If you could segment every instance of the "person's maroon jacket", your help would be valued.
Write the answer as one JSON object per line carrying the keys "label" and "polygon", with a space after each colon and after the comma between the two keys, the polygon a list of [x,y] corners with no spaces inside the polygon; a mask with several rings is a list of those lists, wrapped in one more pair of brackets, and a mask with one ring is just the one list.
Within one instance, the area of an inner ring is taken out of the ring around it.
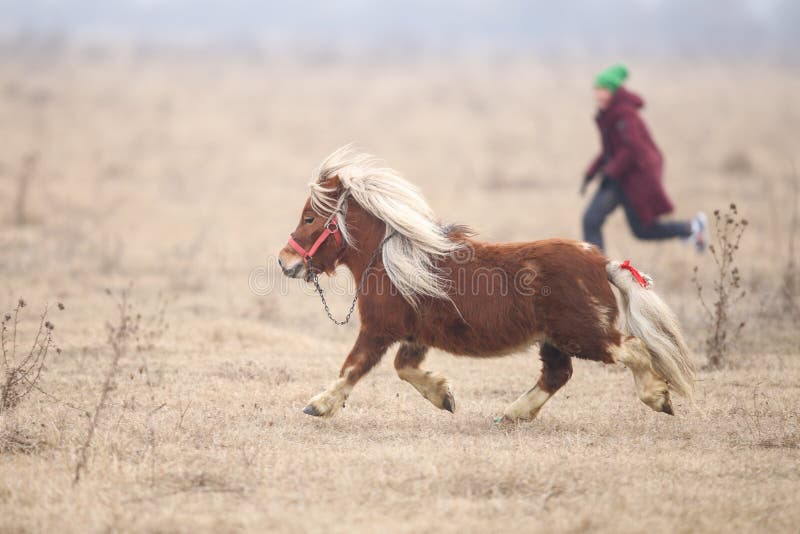
{"label": "person's maroon jacket", "polygon": [[641,97],[620,87],[614,94],[608,107],[597,114],[596,121],[602,137],[602,152],[593,162],[587,172],[587,177],[592,177],[599,171],[611,179],[618,181],[627,199],[632,205],[643,225],[648,226],[659,216],[673,211],[673,205],[663,187],[662,181],[663,159],[638,111],[645,105]]}

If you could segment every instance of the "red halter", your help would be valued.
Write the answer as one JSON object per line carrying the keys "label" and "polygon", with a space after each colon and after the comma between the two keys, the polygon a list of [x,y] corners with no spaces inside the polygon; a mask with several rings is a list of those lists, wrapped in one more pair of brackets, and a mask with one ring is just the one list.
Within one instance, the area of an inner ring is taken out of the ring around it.
{"label": "red halter", "polygon": [[337,223],[328,220],[322,232],[310,249],[307,252],[299,243],[298,244],[290,233],[288,243],[303,259],[303,261],[306,265],[310,261],[321,245],[332,235],[337,243],[337,246],[342,247],[343,239]]}

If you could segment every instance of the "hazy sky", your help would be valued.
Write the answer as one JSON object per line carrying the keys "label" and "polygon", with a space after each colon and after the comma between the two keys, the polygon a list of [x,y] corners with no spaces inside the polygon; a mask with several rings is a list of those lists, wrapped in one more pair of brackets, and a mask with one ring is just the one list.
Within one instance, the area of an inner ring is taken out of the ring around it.
{"label": "hazy sky", "polygon": [[570,50],[639,50],[676,53],[747,54],[770,52],[793,55],[800,51],[800,0],[374,0],[305,0],[301,2],[255,0],[0,0],[0,33],[56,32],[101,38],[129,38],[166,41],[248,39],[285,43],[298,42],[313,45],[371,45],[387,47],[418,45],[445,47],[474,46],[527,47],[549,51]]}

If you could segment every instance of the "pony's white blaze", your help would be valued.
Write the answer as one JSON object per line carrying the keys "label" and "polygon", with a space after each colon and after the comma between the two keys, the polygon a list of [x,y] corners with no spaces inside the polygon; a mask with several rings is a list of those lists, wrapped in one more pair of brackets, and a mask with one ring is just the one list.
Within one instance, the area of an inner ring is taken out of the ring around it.
{"label": "pony's white blaze", "polygon": [[[409,303],[416,308],[421,295],[449,300],[448,283],[436,267],[436,259],[450,254],[463,245],[451,240],[418,189],[406,180],[396,171],[384,165],[375,157],[355,150],[350,144],[337,150],[324,160],[310,185],[312,208],[323,217],[335,213],[344,238],[350,246],[357,247],[358,243],[353,242],[345,221],[348,197],[352,197],[361,207],[386,224],[386,237],[396,234],[384,243],[382,254],[383,265],[391,281]],[[324,185],[336,175],[344,191],[338,199],[335,190]]]}

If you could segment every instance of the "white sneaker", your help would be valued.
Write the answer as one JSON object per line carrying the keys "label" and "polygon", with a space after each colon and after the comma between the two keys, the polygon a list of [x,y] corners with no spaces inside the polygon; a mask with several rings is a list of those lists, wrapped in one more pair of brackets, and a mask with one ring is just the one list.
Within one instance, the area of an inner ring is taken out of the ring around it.
{"label": "white sneaker", "polygon": [[705,251],[708,245],[709,240],[708,231],[708,218],[704,212],[699,211],[691,221],[691,235],[687,238],[687,242],[693,244],[698,253],[701,253]]}

